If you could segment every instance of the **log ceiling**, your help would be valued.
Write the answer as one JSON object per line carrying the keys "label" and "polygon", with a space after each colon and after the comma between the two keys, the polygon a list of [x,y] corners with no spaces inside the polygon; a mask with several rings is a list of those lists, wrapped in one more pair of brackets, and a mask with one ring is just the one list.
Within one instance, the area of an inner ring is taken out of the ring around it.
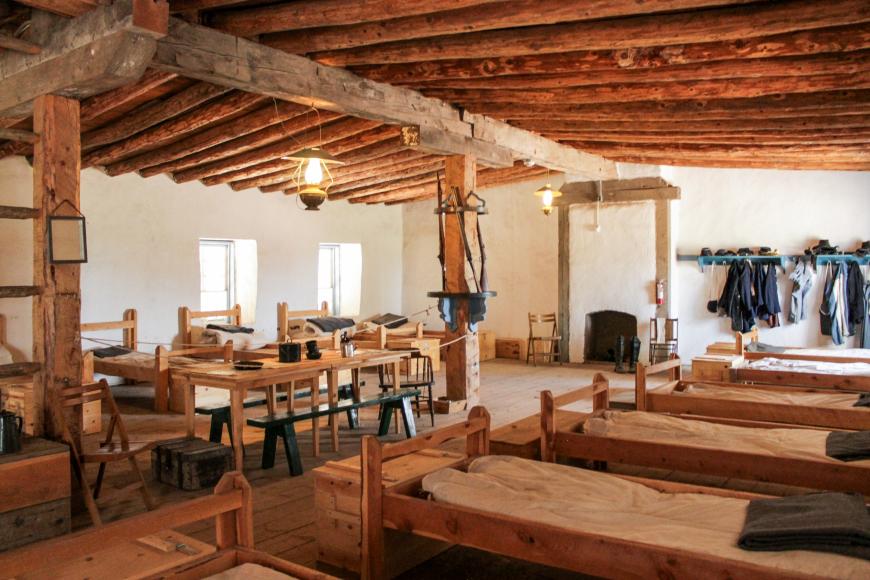
{"label": "log ceiling", "polygon": [[[556,0],[270,0],[170,0],[170,12],[186,20],[352,72],[371,81],[412,89],[460,108],[478,138],[501,144],[504,128],[475,122],[482,114],[587,153],[614,161],[687,166],[870,170],[870,4],[865,0],[656,0],[591,0],[585,3]],[[399,203],[432,197],[445,160],[441,156],[403,146],[391,119],[363,119],[339,111],[321,110],[318,115],[302,103],[270,98],[239,84],[226,84],[204,73],[188,79],[175,66],[166,67],[158,47],[154,65],[138,81],[82,100],[82,167],[97,166],[112,176],[136,171],[146,177],[167,173],[177,182],[197,181],[272,194],[291,189],[292,163],[282,158],[302,147],[322,143],[347,164],[336,169],[330,197],[356,203]],[[0,0],[0,49],[38,56],[44,45],[26,29],[32,10],[48,10],[65,17],[77,17],[106,2],[99,0]],[[541,176],[547,170],[518,162],[512,167],[479,169],[479,188]],[[0,138],[28,134],[33,123],[25,117],[0,118]],[[31,154],[34,145],[25,138],[0,143],[0,156]]]}

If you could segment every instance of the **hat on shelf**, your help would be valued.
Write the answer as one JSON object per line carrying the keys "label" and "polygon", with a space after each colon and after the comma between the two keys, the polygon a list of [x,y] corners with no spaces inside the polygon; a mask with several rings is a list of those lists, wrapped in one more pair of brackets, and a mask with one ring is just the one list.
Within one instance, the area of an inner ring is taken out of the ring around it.
{"label": "hat on shelf", "polygon": [[731,250],[724,249],[720,249],[716,251],[715,256],[733,256],[737,254]]}
{"label": "hat on shelf", "polygon": [[820,255],[826,255],[835,254],[839,252],[839,247],[831,245],[830,241],[826,239],[820,239],[818,243],[810,248],[813,254]]}
{"label": "hat on shelf", "polygon": [[867,251],[870,251],[870,241],[863,241],[861,244],[860,249],[863,249]]}
{"label": "hat on shelf", "polygon": [[749,256],[754,255],[754,252],[749,248],[743,247],[745,248],[739,248],[737,252],[737,255],[742,256]]}
{"label": "hat on shelf", "polygon": [[763,256],[778,256],[778,249],[772,249],[769,247],[765,247],[763,246],[759,248],[758,255]]}
{"label": "hat on shelf", "polygon": [[710,248],[709,247],[705,247],[701,249],[700,254],[702,256],[712,256],[713,254]]}

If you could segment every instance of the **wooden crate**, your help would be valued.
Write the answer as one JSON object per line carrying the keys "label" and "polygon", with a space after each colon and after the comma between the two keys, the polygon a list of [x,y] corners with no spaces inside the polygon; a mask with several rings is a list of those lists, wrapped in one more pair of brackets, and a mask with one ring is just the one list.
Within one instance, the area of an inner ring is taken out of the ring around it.
{"label": "wooden crate", "polygon": [[199,439],[180,438],[162,442],[152,450],[152,473],[155,479],[183,490],[196,490],[213,487],[225,473],[233,469],[233,456],[232,449],[221,444]]}
{"label": "wooden crate", "polygon": [[730,381],[730,370],[743,364],[744,360],[742,356],[722,354],[708,354],[695,357],[692,361],[692,378],[697,380]]}
{"label": "wooden crate", "polygon": [[70,463],[68,446],[36,437],[25,437],[21,452],[0,455],[0,551],[69,533],[70,529]]}
{"label": "wooden crate", "polygon": [[515,338],[495,338],[495,358],[513,359],[525,361],[527,354],[527,339]]}
{"label": "wooden crate", "polygon": [[[316,531],[319,563],[356,573],[360,572],[361,547],[361,527],[360,504],[361,498],[360,457],[353,457],[340,461],[331,461],[313,471],[315,482],[315,501]],[[387,577],[393,577],[431,558],[449,547],[449,545],[422,537],[385,530],[386,564]],[[442,468],[459,465],[465,459],[462,454],[438,450],[426,450],[384,463],[384,481],[387,489],[401,485],[406,482]]]}
{"label": "wooden crate", "polygon": [[488,361],[496,358],[496,339],[494,331],[480,330],[478,331],[479,349],[480,362]]}

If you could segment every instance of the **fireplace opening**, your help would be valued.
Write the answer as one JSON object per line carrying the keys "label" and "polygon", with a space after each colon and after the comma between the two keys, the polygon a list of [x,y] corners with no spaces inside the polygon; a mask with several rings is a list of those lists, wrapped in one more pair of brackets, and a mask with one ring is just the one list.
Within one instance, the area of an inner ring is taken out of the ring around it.
{"label": "fireplace opening", "polygon": [[624,312],[609,310],[605,310],[587,314],[585,328],[585,345],[584,360],[588,362],[616,362],[615,350],[617,336],[625,336],[625,345],[623,360],[628,361],[630,339],[637,334],[637,320],[635,316]]}

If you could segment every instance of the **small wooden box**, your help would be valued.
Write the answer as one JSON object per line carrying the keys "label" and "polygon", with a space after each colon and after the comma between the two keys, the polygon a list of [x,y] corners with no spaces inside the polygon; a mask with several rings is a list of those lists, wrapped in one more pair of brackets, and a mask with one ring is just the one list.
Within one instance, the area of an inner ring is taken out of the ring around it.
{"label": "small wooden box", "polygon": [[692,378],[697,380],[730,381],[730,370],[741,365],[744,360],[742,356],[721,354],[708,354],[695,357],[692,361]]}
{"label": "small wooden box", "polygon": [[495,341],[495,354],[496,358],[513,359],[525,361],[527,353],[527,339],[513,338],[497,338]]}
{"label": "small wooden box", "polygon": [[[315,483],[315,509],[318,561],[329,566],[358,573],[361,569],[360,460],[358,456],[339,461],[331,461],[313,471]],[[386,577],[392,578],[431,558],[450,546],[444,543],[387,529],[385,533],[385,561]],[[463,454],[439,450],[426,450],[387,462],[383,465],[384,485],[387,490],[442,468],[457,466],[465,460]]]}
{"label": "small wooden box", "polygon": [[231,448],[218,443],[197,439],[182,438],[162,442],[152,450],[152,472],[155,479],[184,490],[198,490],[214,486],[226,472],[232,470],[234,462]]}
{"label": "small wooden box", "polygon": [[42,540],[70,533],[70,469],[69,450],[66,445],[36,437],[26,437],[22,443],[22,450],[16,453],[0,455],[0,550],[5,550]]}
{"label": "small wooden box", "polygon": [[478,332],[480,362],[491,360],[496,358],[496,337],[494,331],[480,330]]}

